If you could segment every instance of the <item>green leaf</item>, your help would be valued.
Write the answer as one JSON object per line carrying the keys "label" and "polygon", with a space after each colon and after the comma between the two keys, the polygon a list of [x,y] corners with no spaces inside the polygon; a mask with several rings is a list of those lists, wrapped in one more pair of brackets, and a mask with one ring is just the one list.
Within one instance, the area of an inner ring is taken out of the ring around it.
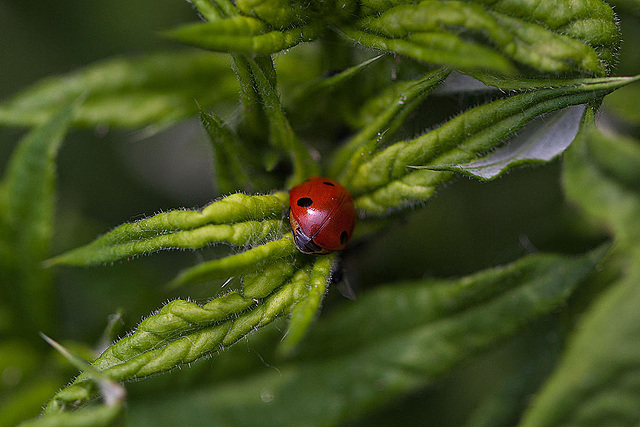
{"label": "green leaf", "polygon": [[[574,39],[581,40],[595,50],[607,69],[610,69],[615,62],[616,53],[619,48],[621,39],[616,16],[610,5],[602,0],[583,0],[576,2],[569,0],[547,0],[536,2],[517,0],[508,0],[496,3],[491,0],[476,0],[481,4],[509,17],[516,17],[520,20],[539,24],[557,34],[566,35]],[[548,53],[545,48],[543,53]]]}
{"label": "green leaf", "polygon": [[61,77],[48,78],[10,99],[0,103],[0,124],[16,126],[29,126],[41,124],[50,119],[60,105],[68,103],[87,93],[87,98],[74,116],[73,124],[77,126],[97,126],[104,125],[122,128],[136,128],[144,126],[151,126],[150,130],[164,127],[197,113],[196,99],[204,110],[215,103],[227,102],[232,103],[238,91],[226,57],[202,52],[180,52],[159,53],[138,57],[118,58],[100,62]]}
{"label": "green leaf", "polygon": [[312,323],[319,311],[322,300],[328,289],[331,273],[335,259],[335,253],[325,256],[319,257],[314,264],[309,283],[309,289],[307,294],[293,307],[290,324],[286,335],[279,348],[282,354],[289,354],[302,339]]}
{"label": "green leaf", "polygon": [[611,231],[621,249],[636,249],[640,240],[640,228],[636,225],[640,212],[640,149],[637,141],[617,136],[607,136],[599,132],[593,124],[593,113],[590,113],[576,141],[565,155],[563,182],[566,194],[569,199],[580,206],[589,217]]}
{"label": "green leaf", "polygon": [[631,79],[627,84],[637,81],[637,77],[614,77],[602,79],[589,79],[591,78],[577,79],[543,78],[509,77],[494,75],[487,73],[479,72],[469,73],[474,78],[486,85],[495,87],[504,90],[517,90],[540,89],[554,87],[560,87],[568,85],[588,85],[600,81],[604,82],[619,79],[627,80]]}
{"label": "green leaf", "polygon": [[[640,84],[634,84],[619,90],[607,97],[604,105],[621,117],[624,121],[636,126],[640,125],[640,109],[637,108],[637,100],[640,99]],[[640,8],[640,3],[638,7]]]}
{"label": "green leaf", "polygon": [[175,210],[166,212],[132,223],[123,224],[89,244],[48,260],[47,265],[65,264],[70,265],[88,265],[108,262],[165,249],[184,248],[200,248],[212,243],[223,242],[238,246],[242,246],[266,239],[282,230],[282,216],[288,206],[288,193],[276,193],[272,195],[252,196],[236,193],[211,203],[199,211],[187,210]]}
{"label": "green leaf", "polygon": [[181,408],[182,421],[190,425],[199,425],[223,423],[273,425],[338,425],[353,421],[364,413],[393,402],[401,395],[418,389],[452,371],[459,363],[516,333],[534,319],[559,309],[577,286],[592,270],[602,255],[602,249],[589,255],[573,258],[545,255],[532,256],[506,267],[493,269],[458,280],[425,280],[379,287],[359,298],[356,304],[346,305],[319,323],[302,343],[300,357],[287,363],[279,363],[277,372],[266,368],[251,376],[225,382],[195,391],[186,395],[182,392],[167,396],[163,400],[132,405],[128,421],[133,424],[164,419],[169,413],[168,402]]}
{"label": "green leaf", "polygon": [[356,207],[369,216],[380,216],[428,199],[434,192],[438,184],[449,180],[453,176],[451,172],[409,168],[413,166],[434,166],[452,164],[463,164],[496,147],[536,117],[568,106],[594,102],[614,90],[639,78],[635,77],[568,81],[562,86],[527,91],[474,108],[458,115],[441,126],[411,141],[398,142],[373,155],[369,161],[360,165],[355,171],[350,171],[345,175],[354,177],[343,182],[354,194]]}
{"label": "green leaf", "polygon": [[247,169],[247,164],[255,159],[251,156],[249,156],[243,141],[230,129],[213,113],[207,113],[201,110],[200,113],[200,120],[209,137],[213,149],[215,160],[215,171],[216,175],[215,184],[219,193],[227,193],[244,189],[248,191],[254,190],[255,186]]}
{"label": "green leaf", "polygon": [[[309,268],[296,271],[281,287],[265,298],[260,300],[246,297],[238,292],[231,292],[215,299],[202,306],[188,301],[176,300],[167,304],[157,313],[141,322],[135,332],[118,341],[104,351],[92,365],[114,381],[122,381],[131,380],[167,371],[176,367],[216,353],[227,348],[257,328],[268,324],[278,317],[289,313],[294,305],[308,292],[310,273]],[[60,391],[48,405],[46,414],[55,414],[66,408],[68,404],[76,404],[89,399],[92,391],[91,385],[84,374],[76,379],[75,384]]]}
{"label": "green leaf", "polygon": [[[364,0],[363,5],[372,17],[363,22],[375,21],[382,14],[380,21],[392,28],[377,29],[384,32],[405,25],[412,25],[411,30],[421,36],[414,40],[391,38],[381,37],[380,43],[397,43],[408,56],[428,55],[441,58],[447,61],[466,62],[465,68],[477,68],[485,62],[480,53],[486,48],[495,56],[497,47],[502,58],[498,65],[486,64],[486,70],[502,68],[504,60],[518,62],[542,71],[576,70],[581,72],[602,74],[603,68],[610,69],[615,61],[615,56],[620,44],[620,33],[614,12],[608,4],[600,0],[584,0],[577,2],[570,0],[546,0],[538,1],[508,0],[497,2],[490,0],[476,0],[472,2],[415,2],[400,0]],[[465,48],[474,60],[470,65],[464,58],[455,58],[455,51],[462,52]],[[596,64],[594,52],[602,63]],[[425,44],[428,37],[433,46]],[[476,4],[483,5],[481,10]]]}
{"label": "green leaf", "polygon": [[569,146],[576,136],[585,108],[584,104],[565,108],[558,112],[539,117],[531,122],[517,135],[509,141],[507,145],[499,148],[481,159],[461,165],[426,166],[431,170],[447,170],[462,173],[479,179],[486,180],[494,179],[511,169],[520,165],[548,162],[558,156]]}
{"label": "green leaf", "polygon": [[170,283],[172,287],[205,282],[216,279],[220,279],[245,273],[251,273],[260,270],[270,263],[279,259],[292,256],[297,253],[297,249],[293,241],[292,233],[288,233],[280,239],[265,243],[243,252],[215,260],[202,263],[187,269],[182,272]]}
{"label": "green leaf", "polygon": [[614,284],[594,305],[584,317],[576,334],[569,343],[565,356],[552,376],[527,412],[521,425],[525,426],[580,425],[586,426],[611,425],[635,425],[640,419],[640,407],[637,403],[640,398],[638,383],[640,376],[640,315],[638,308],[640,301],[640,271],[637,267],[640,263],[640,250],[631,260],[632,266],[626,277]]}
{"label": "green leaf", "polygon": [[236,3],[239,10],[248,15],[255,16],[261,20],[276,28],[284,28],[292,25],[304,23],[309,17],[312,10],[307,2],[300,0],[270,0],[266,1],[262,0],[238,0]]}
{"label": "green leaf", "polygon": [[580,134],[565,155],[563,183],[568,197],[581,208],[588,217],[600,223],[612,232],[615,238],[615,255],[620,258],[621,270],[607,289],[581,318],[581,322],[571,339],[561,362],[524,417],[523,426],[570,425],[635,425],[640,419],[640,390],[637,383],[640,378],[640,290],[640,254],[638,218],[640,214],[640,145],[637,141],[601,134],[593,124],[593,114],[590,110]]}
{"label": "green leaf", "polygon": [[316,81],[303,88],[299,98],[304,98],[308,99],[312,98],[317,94],[327,91],[333,91],[343,87],[368,68],[369,66],[377,61],[385,55],[378,55],[329,77]]}
{"label": "green leaf", "polygon": [[189,24],[167,32],[165,36],[190,45],[220,52],[232,52],[253,55],[269,55],[294,46],[302,42],[310,41],[318,37],[323,27],[320,23],[314,23],[300,27],[295,27],[284,30],[273,30],[259,19],[246,16],[235,16],[230,18],[206,23]]}
{"label": "green leaf", "polygon": [[273,262],[258,272],[243,275],[243,296],[254,299],[259,298],[264,298],[291,278],[296,270],[296,268],[290,260],[285,258]]}
{"label": "green leaf", "polygon": [[228,0],[188,0],[208,22],[226,18],[231,16],[235,16],[238,12],[235,6]]}
{"label": "green leaf", "polygon": [[111,406],[103,405],[96,405],[73,412],[69,412],[59,413],[27,421],[20,424],[21,427],[57,427],[66,426],[71,427],[75,426],[90,427],[107,427],[119,424],[124,416],[124,405],[120,404]]}
{"label": "green leaf", "polygon": [[319,171],[318,165],[313,160],[309,152],[296,135],[286,117],[275,88],[261,67],[254,61],[250,59],[248,61],[257,87],[257,91],[265,105],[264,108],[266,116],[268,120],[270,140],[273,145],[286,151],[290,155],[293,166],[293,170],[289,180],[291,185],[300,183],[306,178],[310,176],[317,175]]}
{"label": "green leaf", "polygon": [[466,71],[481,70],[489,70],[493,72],[504,74],[511,74],[515,72],[515,67],[506,59],[498,53],[477,43],[466,42],[454,35],[442,33],[432,33],[416,34],[411,40],[384,37],[370,32],[344,27],[340,32],[350,41],[371,48],[405,55],[418,60],[443,66],[447,66]]}
{"label": "green leaf", "polygon": [[41,337],[65,358],[72,365],[83,372],[86,376],[94,381],[98,384],[105,406],[121,406],[126,397],[126,391],[122,385],[114,381],[105,374],[92,366],[84,360],[70,351],[59,343],[42,333],[40,333]]}
{"label": "green leaf", "polygon": [[446,69],[438,69],[417,80],[399,82],[391,86],[378,96],[370,100],[363,109],[367,108],[371,109],[371,105],[375,105],[376,107],[364,127],[345,144],[337,150],[330,165],[329,171],[330,175],[339,177],[341,181],[349,181],[351,177],[348,172],[354,172],[358,166],[368,161],[372,155],[404,122],[405,117],[418,106],[431,92],[435,88],[446,79],[450,71]]}
{"label": "green leaf", "polygon": [[[532,18],[516,19],[498,11],[496,7],[470,3],[426,0],[416,4],[399,5],[384,12],[381,16],[366,18],[359,23],[357,30],[347,30],[346,34],[359,42],[368,46],[402,53],[420,60],[453,67],[464,70],[485,70],[501,73],[511,73],[518,67],[527,67],[548,73],[569,72],[601,76],[605,74],[605,64],[601,63],[595,50],[586,43],[534,22],[526,22]],[[612,28],[616,31],[614,15],[610,13]]]}
{"label": "green leaf", "polygon": [[228,193],[242,189],[248,192],[253,192],[261,190],[265,191],[276,186],[274,179],[269,175],[264,173],[263,166],[260,162],[259,156],[253,155],[250,147],[216,115],[200,111],[200,119],[210,139],[214,152],[216,164],[216,183],[219,193]]}
{"label": "green leaf", "polygon": [[517,360],[508,367],[509,374],[502,382],[496,391],[482,397],[482,401],[467,418],[464,427],[510,427],[518,425],[524,411],[530,403],[532,395],[536,393],[554,368],[564,344],[562,326],[562,322],[553,317],[548,321],[536,322],[531,329],[515,339],[523,343],[522,360]]}
{"label": "green leaf", "polygon": [[5,294],[17,313],[21,313],[20,321],[15,324],[26,326],[30,321],[34,323],[31,327],[43,328],[53,322],[52,287],[50,273],[42,269],[41,263],[49,254],[54,222],[55,194],[56,183],[55,164],[57,154],[80,102],[77,99],[56,112],[49,122],[33,130],[20,141],[8,164],[2,184],[3,199],[0,214],[0,238],[2,249],[0,260],[3,281],[7,284]]}

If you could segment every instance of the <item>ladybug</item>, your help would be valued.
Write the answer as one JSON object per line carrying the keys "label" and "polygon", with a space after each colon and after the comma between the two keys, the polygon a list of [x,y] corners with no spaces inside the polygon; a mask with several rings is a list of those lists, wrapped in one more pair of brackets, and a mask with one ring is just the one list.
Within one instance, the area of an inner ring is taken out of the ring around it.
{"label": "ladybug", "polygon": [[290,224],[296,246],[301,252],[309,254],[324,254],[345,248],[352,234],[356,218],[356,214],[352,197],[348,190],[334,180],[322,177],[312,177],[290,190]]}

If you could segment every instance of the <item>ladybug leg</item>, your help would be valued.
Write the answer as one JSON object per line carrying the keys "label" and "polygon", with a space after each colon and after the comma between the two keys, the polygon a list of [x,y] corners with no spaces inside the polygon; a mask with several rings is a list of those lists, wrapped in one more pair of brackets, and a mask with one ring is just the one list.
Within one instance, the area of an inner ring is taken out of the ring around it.
{"label": "ladybug leg", "polygon": [[345,279],[341,281],[336,285],[338,290],[342,296],[350,300],[356,300],[356,296],[355,292],[347,279],[345,277]]}
{"label": "ladybug leg", "polygon": [[346,298],[351,300],[355,300],[356,296],[355,292],[348,279],[347,275],[344,274],[344,270],[341,262],[339,257],[336,257],[335,261],[331,269],[331,282],[336,285],[337,288],[341,295]]}

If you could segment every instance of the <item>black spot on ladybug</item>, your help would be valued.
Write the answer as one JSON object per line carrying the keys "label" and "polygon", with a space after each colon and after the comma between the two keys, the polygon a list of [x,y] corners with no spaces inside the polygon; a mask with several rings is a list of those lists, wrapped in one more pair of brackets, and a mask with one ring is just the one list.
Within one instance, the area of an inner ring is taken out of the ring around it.
{"label": "black spot on ladybug", "polygon": [[313,202],[311,198],[305,197],[298,199],[297,202],[296,202],[298,206],[303,207],[307,207],[311,206]]}
{"label": "black spot on ladybug", "polygon": [[342,231],[342,233],[340,235],[340,242],[342,245],[346,244],[346,243],[348,239],[348,235],[347,231]]}
{"label": "black spot on ladybug", "polygon": [[335,186],[333,183],[324,181],[323,184],[330,186]]}

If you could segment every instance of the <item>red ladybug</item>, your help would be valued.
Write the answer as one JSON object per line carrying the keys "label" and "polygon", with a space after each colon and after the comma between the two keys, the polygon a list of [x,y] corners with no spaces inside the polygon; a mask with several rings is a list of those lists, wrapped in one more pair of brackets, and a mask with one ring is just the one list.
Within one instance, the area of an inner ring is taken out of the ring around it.
{"label": "red ladybug", "polygon": [[332,251],[344,249],[351,236],[355,224],[356,216],[352,196],[344,187],[334,180],[322,177],[312,177],[290,190],[290,223],[296,246],[302,253],[317,254],[325,254]]}

